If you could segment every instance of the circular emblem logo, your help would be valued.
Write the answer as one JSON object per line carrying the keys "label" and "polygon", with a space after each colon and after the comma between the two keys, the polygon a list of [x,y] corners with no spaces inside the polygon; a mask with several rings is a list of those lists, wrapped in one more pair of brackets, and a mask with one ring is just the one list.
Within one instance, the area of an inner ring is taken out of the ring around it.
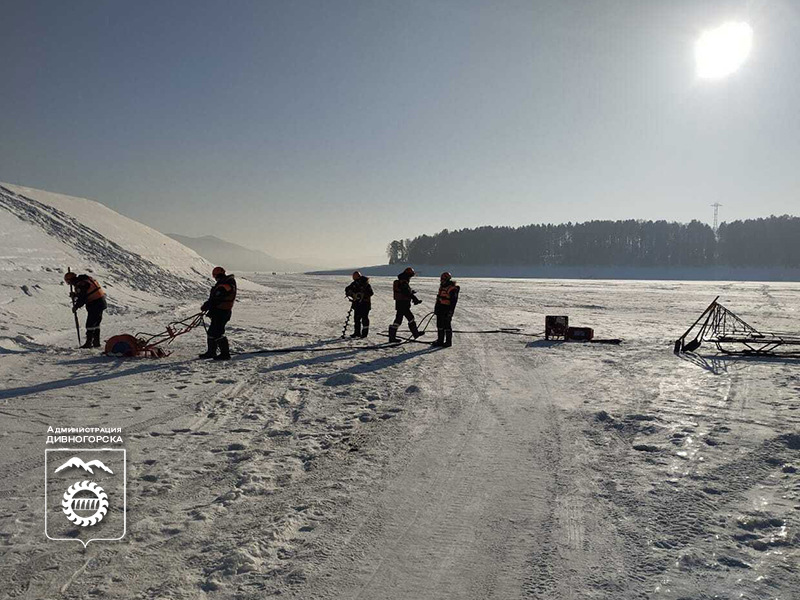
{"label": "circular emblem logo", "polygon": [[107,512],[108,508],[108,496],[98,484],[88,481],[82,481],[72,484],[63,495],[62,510],[69,520],[77,525],[84,527],[95,525],[101,521]]}

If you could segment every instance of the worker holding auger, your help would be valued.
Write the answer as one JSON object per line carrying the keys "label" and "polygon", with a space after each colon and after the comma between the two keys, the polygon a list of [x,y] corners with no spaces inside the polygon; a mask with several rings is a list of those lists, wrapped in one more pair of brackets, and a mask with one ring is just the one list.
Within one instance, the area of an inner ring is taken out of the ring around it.
{"label": "worker holding auger", "polygon": [[230,360],[229,342],[225,334],[225,327],[230,319],[237,292],[237,287],[234,275],[228,275],[222,267],[216,266],[211,273],[216,282],[210,292],[209,298],[201,307],[201,311],[208,313],[211,323],[207,331],[207,338],[208,348],[206,352],[198,356],[202,359]]}
{"label": "worker holding auger", "polygon": [[348,285],[345,289],[346,297],[351,301],[354,314],[354,333],[349,337],[354,338],[367,338],[369,330],[369,313],[371,309],[371,298],[374,294],[368,277],[362,275],[359,271],[355,271],[352,275],[353,282]]}
{"label": "worker holding auger", "polygon": [[86,328],[86,341],[80,348],[96,348],[100,346],[100,326],[104,312],[107,308],[106,293],[96,280],[85,274],[78,275],[72,272],[67,272],[64,276],[64,281],[74,289],[69,293],[73,303],[72,309],[75,314],[81,307],[85,306],[87,311]]}

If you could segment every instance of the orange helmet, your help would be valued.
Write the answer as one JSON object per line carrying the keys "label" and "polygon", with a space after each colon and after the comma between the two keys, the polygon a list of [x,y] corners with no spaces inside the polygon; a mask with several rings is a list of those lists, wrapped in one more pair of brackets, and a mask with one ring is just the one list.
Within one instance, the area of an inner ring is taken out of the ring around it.
{"label": "orange helmet", "polygon": [[444,281],[448,281],[452,279],[452,277],[451,273],[447,272],[443,272],[440,276],[441,281],[446,282]]}
{"label": "orange helmet", "polygon": [[352,278],[353,280],[357,280],[362,277],[362,275],[360,271],[357,270],[352,273]]}
{"label": "orange helmet", "polygon": [[223,267],[217,266],[212,271],[212,275],[215,279],[226,274],[225,270]]}
{"label": "orange helmet", "polygon": [[68,283],[70,283],[76,279],[77,275],[73,272],[67,272],[64,276],[64,281]]}
{"label": "orange helmet", "polygon": [[409,267],[408,267],[404,270],[403,274],[408,276],[411,277],[415,276],[417,274],[416,273],[413,268]]}

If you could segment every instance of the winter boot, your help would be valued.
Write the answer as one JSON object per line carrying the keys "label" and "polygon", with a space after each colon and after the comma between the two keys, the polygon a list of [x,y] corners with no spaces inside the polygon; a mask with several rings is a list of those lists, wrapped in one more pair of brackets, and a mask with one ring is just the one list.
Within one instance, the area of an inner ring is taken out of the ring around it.
{"label": "winter boot", "polygon": [[229,350],[229,343],[227,337],[222,338],[218,340],[220,354],[214,357],[214,360],[230,360],[231,356]]}
{"label": "winter boot", "polygon": [[389,343],[395,343],[399,342],[398,338],[397,337],[397,331],[399,326],[396,324],[392,324],[389,328]]}
{"label": "winter boot", "polygon": [[212,338],[207,339],[208,346],[208,350],[204,353],[199,355],[199,358],[204,359],[212,359],[216,357],[217,345],[217,340]]}
{"label": "winter boot", "polygon": [[100,330],[98,327],[93,333],[92,347],[97,348],[101,347],[100,346]]}
{"label": "winter boot", "polygon": [[415,339],[424,335],[424,332],[420,332],[415,321],[409,321],[408,325],[410,330],[412,334]]}
{"label": "winter boot", "polygon": [[360,338],[361,336],[361,329],[359,326],[355,326],[354,331],[355,332],[348,337],[355,339],[356,338]]}
{"label": "winter boot", "polygon": [[445,341],[443,347],[451,347],[452,345],[452,335],[453,333],[451,329],[447,329],[445,332]]}
{"label": "winter boot", "polygon": [[85,343],[79,348],[86,349],[91,348],[93,343],[93,330],[87,330],[86,332],[86,336]]}
{"label": "winter boot", "polygon": [[363,327],[360,336],[362,339],[367,337],[368,336],[369,328],[367,327]]}
{"label": "winter boot", "polygon": [[432,346],[440,347],[444,346],[445,334],[445,330],[443,329],[438,329],[438,334],[437,339],[436,341],[432,343]]}

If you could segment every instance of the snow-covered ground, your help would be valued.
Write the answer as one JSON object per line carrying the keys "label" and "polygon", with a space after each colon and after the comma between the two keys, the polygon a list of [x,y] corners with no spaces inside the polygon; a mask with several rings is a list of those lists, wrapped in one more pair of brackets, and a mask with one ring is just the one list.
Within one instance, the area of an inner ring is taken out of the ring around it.
{"label": "snow-covered ground", "polygon": [[[541,332],[546,314],[569,314],[571,324],[593,326],[598,337],[623,337],[622,346],[549,343],[536,337],[504,334],[456,334],[453,349],[436,350],[418,343],[362,350],[385,339],[339,340],[348,305],[342,296],[347,277],[262,277],[240,295],[228,333],[236,355],[228,364],[194,360],[204,344],[202,331],[178,339],[167,359],[112,359],[74,348],[74,327],[66,303],[38,304],[47,335],[4,315],[2,337],[28,340],[0,357],[0,596],[15,598],[265,598],[412,600],[492,598],[605,599],[798,598],[800,548],[800,361],[722,357],[706,347],[682,359],[672,354],[672,343],[715,297],[757,327],[800,330],[800,284],[465,279],[455,321],[459,331],[518,327],[532,334]],[[92,425],[121,426],[128,454],[128,533],[124,541],[74,544],[46,540],[42,523],[43,469],[47,426]],[[198,293],[146,302],[134,289],[121,310],[107,316],[103,335],[154,329],[197,308],[208,285],[198,277]],[[373,332],[384,331],[392,318],[391,278],[374,278]],[[437,281],[424,278],[414,283],[425,303],[414,310],[420,317],[431,308]],[[43,268],[61,266],[63,245],[49,247],[41,239]],[[256,349],[305,347],[295,354],[258,354]],[[46,269],[25,276],[52,278]]]}
{"label": "snow-covered ground", "polygon": [[[454,348],[439,350],[413,342],[389,348],[378,335],[392,320],[391,277],[374,277],[373,335],[365,342],[339,339],[348,306],[342,292],[350,278],[301,275],[244,279],[229,331],[235,356],[228,364],[195,360],[205,341],[200,329],[176,340],[167,359],[115,359],[76,347],[63,270],[93,273],[108,290],[110,307],[102,326],[103,340],[118,333],[157,332],[172,320],[196,313],[208,290],[211,265],[173,240],[91,201],[3,185],[0,195],[0,467],[0,598],[265,598],[413,600],[492,598],[605,599],[797,598],[800,506],[800,361],[719,357],[708,347],[680,358],[672,354],[672,343],[718,293],[721,302],[758,327],[798,331],[800,283],[464,279],[455,325],[462,332],[518,328],[527,335],[456,333]],[[128,458],[128,531],[123,541],[80,544],[47,540],[44,534],[44,458],[49,427],[121,427]],[[568,314],[573,325],[592,326],[600,338],[624,338],[620,346],[546,342],[539,337],[546,314]],[[415,310],[420,318],[432,307],[437,280],[419,277],[414,283],[425,303]],[[263,353],[258,350],[297,347],[295,353]]]}

